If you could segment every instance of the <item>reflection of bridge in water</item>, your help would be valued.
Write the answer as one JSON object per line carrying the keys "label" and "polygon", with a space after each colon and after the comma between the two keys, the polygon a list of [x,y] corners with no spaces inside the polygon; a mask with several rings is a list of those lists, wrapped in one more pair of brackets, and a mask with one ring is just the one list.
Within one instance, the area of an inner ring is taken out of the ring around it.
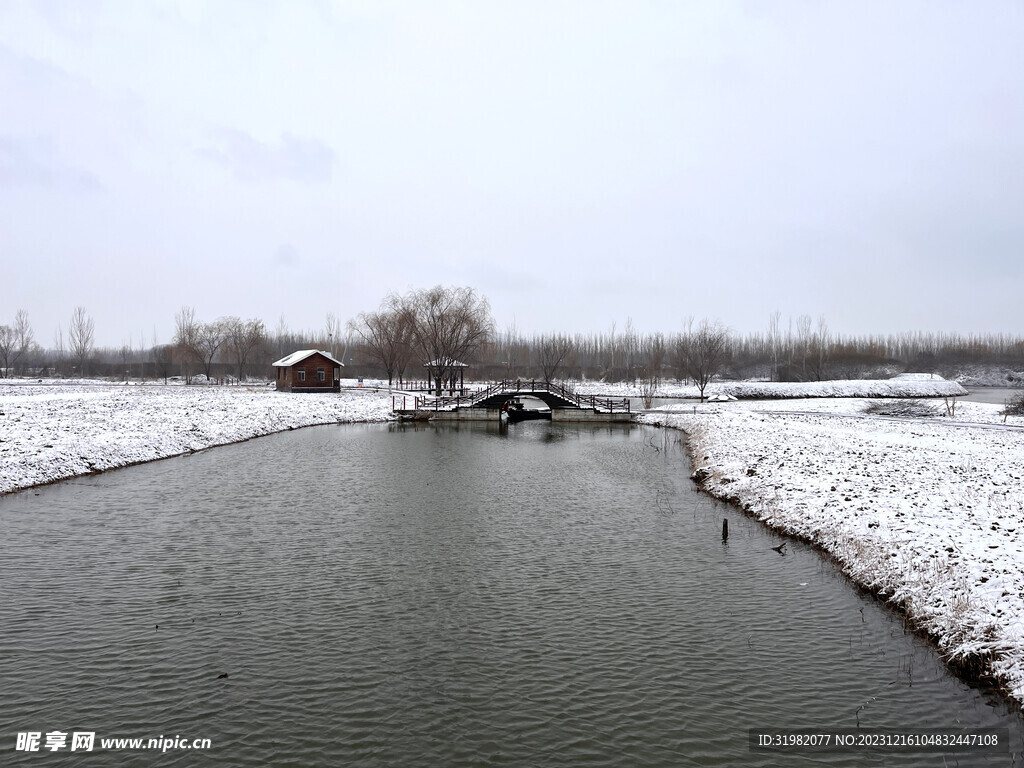
{"label": "reflection of bridge in water", "polygon": [[587,421],[631,421],[630,403],[628,398],[614,398],[591,395],[579,395],[563,385],[540,381],[522,381],[516,380],[496,383],[478,392],[455,396],[428,397],[417,395],[412,398],[411,410],[408,395],[394,400],[394,411],[403,417],[424,419],[481,420],[497,419],[502,405],[510,398],[528,396],[542,401],[551,408],[553,420]]}

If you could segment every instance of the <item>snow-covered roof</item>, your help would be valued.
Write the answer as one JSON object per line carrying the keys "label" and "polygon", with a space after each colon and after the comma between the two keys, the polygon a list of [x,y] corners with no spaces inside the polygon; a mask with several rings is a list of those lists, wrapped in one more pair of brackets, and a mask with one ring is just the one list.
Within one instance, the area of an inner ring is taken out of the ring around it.
{"label": "snow-covered roof", "polygon": [[439,360],[435,360],[424,364],[424,367],[468,367],[470,366],[457,360],[453,360],[450,362],[443,363]]}
{"label": "snow-covered roof", "polygon": [[315,354],[319,354],[325,357],[336,365],[343,367],[343,364],[328,353],[321,350],[313,349],[307,350],[299,350],[273,363],[273,367],[289,367]]}

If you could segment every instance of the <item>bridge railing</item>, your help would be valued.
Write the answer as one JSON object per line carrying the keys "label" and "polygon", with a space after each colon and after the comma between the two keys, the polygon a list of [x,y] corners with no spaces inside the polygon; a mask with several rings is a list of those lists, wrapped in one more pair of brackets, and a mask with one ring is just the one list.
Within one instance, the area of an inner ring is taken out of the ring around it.
{"label": "bridge railing", "polygon": [[531,393],[541,391],[545,391],[559,396],[568,401],[575,402],[576,396],[572,390],[560,384],[534,380],[527,381],[521,380],[503,380],[478,393],[473,397],[477,402],[497,394]]}
{"label": "bridge railing", "polygon": [[628,397],[618,398],[602,397],[594,395],[584,395],[577,398],[577,405],[582,408],[589,407],[597,411],[611,413],[631,413],[631,404]]}
{"label": "bridge railing", "polygon": [[506,394],[546,392],[553,394],[578,407],[585,408],[589,407],[596,410],[611,413],[619,412],[630,413],[631,409],[629,398],[602,397],[594,395],[578,395],[570,388],[558,383],[531,380],[527,381],[510,381],[506,380],[495,384],[474,395],[470,404],[478,403],[497,394]]}
{"label": "bridge railing", "polygon": [[539,381],[509,381],[505,380],[491,385],[475,393],[455,396],[418,396],[414,398],[414,409],[419,410],[431,410],[438,411],[473,406],[491,397],[501,394],[529,394],[539,392],[548,392],[579,408],[588,408],[607,413],[630,413],[632,408],[628,397],[616,398],[593,395],[578,395],[569,388],[561,384]]}

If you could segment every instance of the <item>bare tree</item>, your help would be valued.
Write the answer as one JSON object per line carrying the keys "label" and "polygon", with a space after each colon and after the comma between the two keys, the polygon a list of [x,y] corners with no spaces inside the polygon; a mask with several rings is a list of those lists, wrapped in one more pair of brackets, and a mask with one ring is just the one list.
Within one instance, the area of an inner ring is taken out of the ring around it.
{"label": "bare tree", "polygon": [[94,329],[94,320],[88,316],[84,307],[80,306],[75,308],[69,327],[69,340],[71,353],[78,360],[79,375],[84,377],[86,373],[86,364],[93,349]]}
{"label": "bare tree", "polygon": [[0,363],[2,363],[2,367],[0,367],[0,377],[7,377],[10,373],[9,369],[11,357],[15,347],[15,335],[13,329],[9,326],[4,325],[0,327]]}
{"label": "bare tree", "polygon": [[822,381],[825,376],[831,343],[827,323],[824,315],[819,315],[816,331],[811,335],[807,358],[807,363],[817,381]]}
{"label": "bare tree", "polygon": [[177,348],[176,352],[181,362],[182,372],[185,377],[186,384],[191,384],[192,374],[190,363],[196,356],[199,324],[195,318],[195,311],[192,307],[183,306],[175,315],[175,333],[173,342]]}
{"label": "bare tree", "polygon": [[799,359],[801,367],[801,380],[807,380],[807,375],[806,370],[809,357],[811,353],[812,325],[812,318],[808,315],[801,315],[797,320],[797,342],[799,354]]}
{"label": "bare tree", "polygon": [[555,377],[559,369],[573,348],[573,341],[569,336],[550,334],[541,337],[538,345],[539,359],[544,382],[550,384]]}
{"label": "bare tree", "polygon": [[325,347],[329,352],[332,357],[336,357],[334,346],[341,338],[342,325],[340,321],[334,314],[329,312],[326,315],[324,330],[324,335]]}
{"label": "bare tree", "polygon": [[130,374],[129,366],[132,355],[132,349],[130,342],[122,345],[119,351],[120,358],[122,367],[124,371],[124,380],[126,380]]}
{"label": "bare tree", "polygon": [[241,320],[236,317],[231,317],[224,320],[225,329],[228,347],[237,365],[237,377],[240,381],[244,376],[245,365],[252,353],[266,343],[267,337],[263,321],[258,319]]}
{"label": "bare tree", "polygon": [[768,338],[770,348],[772,363],[771,380],[775,382],[778,378],[779,359],[781,338],[780,333],[780,326],[781,312],[777,310],[770,316]]}
{"label": "bare tree", "polygon": [[396,374],[401,382],[404,378],[404,373],[411,351],[413,325],[411,315],[400,298],[394,295],[388,295],[377,312],[361,314],[347,325],[363,344],[367,354],[384,368],[388,376],[388,385],[392,387]]}
{"label": "bare tree", "polygon": [[493,322],[488,301],[467,287],[438,287],[410,292],[402,301],[411,323],[411,339],[414,350],[423,358],[429,376],[435,384],[436,393],[440,395],[444,381],[452,376],[457,364],[468,360],[493,331]]}
{"label": "bare tree", "polygon": [[701,402],[705,400],[705,389],[712,379],[725,365],[729,357],[729,330],[718,322],[711,323],[705,318],[695,332],[690,328],[683,333],[679,339],[685,368],[688,376],[693,379],[699,390]]}
{"label": "bare tree", "polygon": [[627,317],[621,338],[621,343],[623,363],[625,371],[625,380],[632,384],[635,380],[635,363],[639,345],[639,340],[638,335],[633,325],[632,317]]}
{"label": "bare tree", "polygon": [[282,314],[279,318],[277,326],[274,333],[274,341],[276,345],[276,353],[279,358],[282,358],[288,354],[289,350],[289,345],[291,337],[291,333],[287,325],[284,315]]}
{"label": "bare tree", "polygon": [[227,338],[226,324],[222,318],[208,323],[203,323],[198,326],[194,351],[197,358],[203,366],[207,380],[212,379],[211,371],[214,359]]}
{"label": "bare tree", "polygon": [[165,385],[166,384],[173,361],[175,349],[173,345],[166,344],[164,345],[157,345],[152,348],[152,356],[154,363],[157,377],[163,377]]}
{"label": "bare tree", "polygon": [[65,368],[65,352],[64,335],[62,327],[58,324],[55,334],[54,341],[54,351],[55,355],[54,368],[57,373],[64,376]]}
{"label": "bare tree", "polygon": [[661,384],[661,372],[666,352],[664,338],[659,332],[648,339],[647,347],[648,363],[642,370],[640,376],[640,393],[646,409],[650,409]]}
{"label": "bare tree", "polygon": [[688,316],[683,321],[683,331],[676,336],[672,346],[673,360],[673,365],[675,369],[678,380],[682,383],[691,378],[688,366],[688,346],[690,337],[693,332],[693,324],[694,320],[692,316]]}
{"label": "bare tree", "polygon": [[[174,341],[183,354],[183,363],[190,358],[201,365],[208,380],[212,379],[212,363],[227,338],[227,324],[224,319],[203,323],[196,321],[194,310],[189,307],[183,307],[175,316],[176,329]],[[191,383],[191,375],[186,371],[186,383]]]}
{"label": "bare tree", "polygon": [[517,329],[515,321],[507,325],[504,333],[500,335],[496,341],[496,362],[504,368],[503,375],[505,379],[512,379],[520,363],[528,354],[528,350]]}
{"label": "bare tree", "polygon": [[616,323],[614,320],[611,325],[607,343],[602,346],[601,366],[604,379],[610,379],[615,366],[616,338]]}
{"label": "bare tree", "polygon": [[20,373],[24,373],[24,368],[26,357],[33,343],[33,335],[27,311],[20,309],[16,313],[13,328],[13,346],[11,363]]}

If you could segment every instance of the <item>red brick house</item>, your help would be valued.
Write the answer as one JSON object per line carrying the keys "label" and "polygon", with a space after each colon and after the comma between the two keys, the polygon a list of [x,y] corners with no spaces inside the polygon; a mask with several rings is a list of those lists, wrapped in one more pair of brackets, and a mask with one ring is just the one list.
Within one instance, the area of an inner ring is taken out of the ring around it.
{"label": "red brick house", "polygon": [[327,353],[319,350],[312,349],[298,351],[273,363],[275,370],[276,390],[292,392],[340,392],[340,372],[343,364]]}

